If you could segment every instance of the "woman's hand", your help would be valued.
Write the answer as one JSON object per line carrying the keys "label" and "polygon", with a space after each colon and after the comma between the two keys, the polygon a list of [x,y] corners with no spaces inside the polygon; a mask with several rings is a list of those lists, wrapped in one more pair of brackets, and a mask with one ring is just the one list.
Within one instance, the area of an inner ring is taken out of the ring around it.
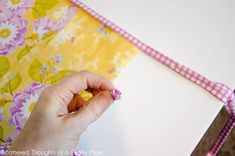
{"label": "woman's hand", "polygon": [[[69,152],[75,149],[78,143],[80,136],[87,128],[93,122],[113,103],[113,99],[110,92],[114,87],[112,83],[107,79],[101,76],[91,73],[87,71],[80,71],[82,72],[75,73],[61,80],[58,84],[51,86],[47,87],[42,93],[34,109],[24,127],[22,131],[19,135],[13,142],[13,144],[9,150],[12,151],[25,151],[27,150],[46,151],[48,150],[56,152],[62,150]],[[86,102],[78,93],[83,90],[89,90],[93,94],[93,98]]]}

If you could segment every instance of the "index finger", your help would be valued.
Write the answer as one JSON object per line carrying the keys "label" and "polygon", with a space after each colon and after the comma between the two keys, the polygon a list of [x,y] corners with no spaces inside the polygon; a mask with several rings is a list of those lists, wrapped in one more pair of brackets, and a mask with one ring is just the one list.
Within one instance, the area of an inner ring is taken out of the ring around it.
{"label": "index finger", "polygon": [[83,90],[90,88],[92,89],[103,90],[103,91],[112,90],[114,87],[111,81],[104,77],[100,75],[89,72],[89,71],[84,70],[79,72],[71,74],[70,76],[66,77],[56,84],[56,86],[63,88],[63,90],[65,90],[69,91],[74,94],[76,94]]}

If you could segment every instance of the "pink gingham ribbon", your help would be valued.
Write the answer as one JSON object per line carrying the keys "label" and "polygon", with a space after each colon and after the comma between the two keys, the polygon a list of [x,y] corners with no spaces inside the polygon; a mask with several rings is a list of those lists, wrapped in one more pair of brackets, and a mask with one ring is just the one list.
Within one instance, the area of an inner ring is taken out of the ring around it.
{"label": "pink gingham ribbon", "polygon": [[84,4],[78,0],[69,0],[76,5],[81,8],[93,17],[102,23],[106,26],[110,28],[132,43],[137,47],[143,52],[162,64],[166,66],[177,73],[201,87],[207,91],[221,101],[224,105],[229,115],[228,121],[222,130],[212,146],[209,150],[207,154],[208,155],[212,156],[216,155],[219,150],[229,134],[234,126],[235,126],[235,94],[232,89],[231,89],[227,86],[224,84],[217,82],[211,81],[205,77],[183,65],[166,56],[158,51],[152,48],[146,44],[142,42],[130,34],[113,23],[97,13]]}

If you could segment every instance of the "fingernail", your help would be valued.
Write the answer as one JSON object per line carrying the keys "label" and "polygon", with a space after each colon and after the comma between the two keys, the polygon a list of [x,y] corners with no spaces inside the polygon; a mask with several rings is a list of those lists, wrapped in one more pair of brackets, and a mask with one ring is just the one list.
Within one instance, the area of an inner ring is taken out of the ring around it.
{"label": "fingernail", "polygon": [[121,98],[121,93],[118,89],[114,88],[116,89],[111,90],[111,94],[113,98],[114,102],[115,101]]}

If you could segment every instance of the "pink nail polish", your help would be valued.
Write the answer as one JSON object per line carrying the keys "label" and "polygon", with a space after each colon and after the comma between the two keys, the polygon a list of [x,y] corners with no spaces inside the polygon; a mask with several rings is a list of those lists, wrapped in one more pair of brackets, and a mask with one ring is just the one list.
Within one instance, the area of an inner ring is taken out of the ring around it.
{"label": "pink nail polish", "polygon": [[121,98],[121,93],[118,89],[114,88],[116,89],[111,90],[111,94],[113,98],[114,102],[115,101]]}

